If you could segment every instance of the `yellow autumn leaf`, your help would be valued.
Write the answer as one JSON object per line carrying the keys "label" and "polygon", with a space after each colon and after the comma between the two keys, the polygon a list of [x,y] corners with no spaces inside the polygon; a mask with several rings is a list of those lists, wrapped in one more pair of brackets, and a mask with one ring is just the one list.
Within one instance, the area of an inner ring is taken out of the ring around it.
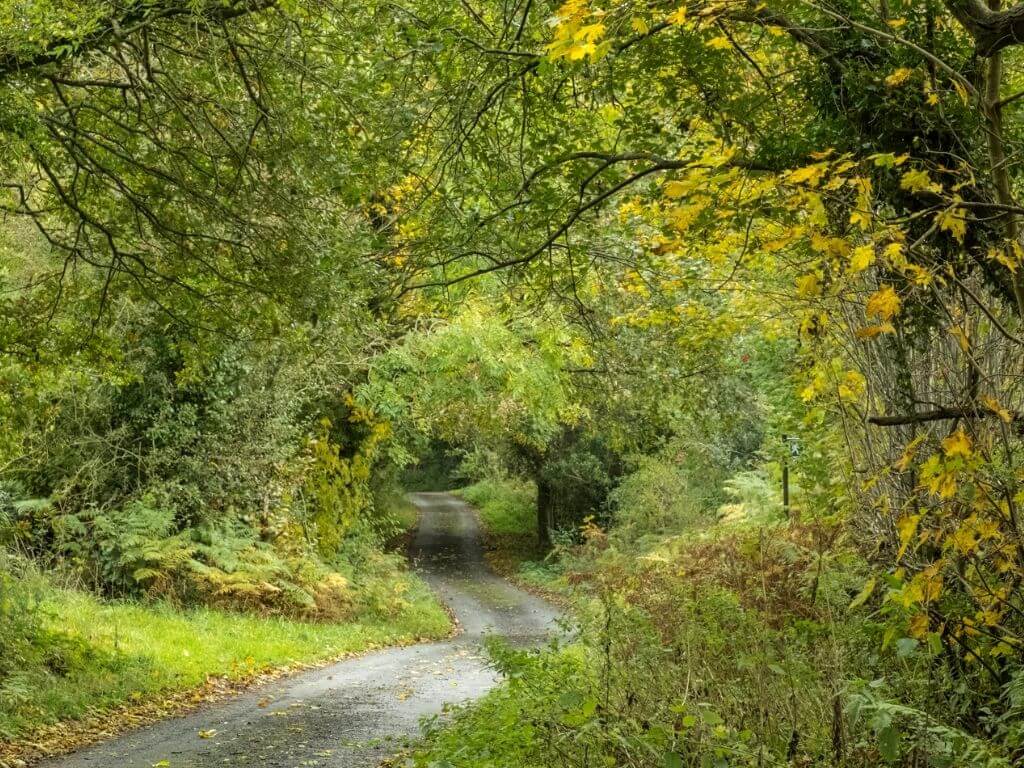
{"label": "yellow autumn leaf", "polygon": [[823,178],[827,170],[827,163],[821,162],[791,171],[786,177],[789,182],[796,184],[806,184],[812,187],[818,186]]}
{"label": "yellow autumn leaf", "polygon": [[852,402],[857,400],[863,395],[866,390],[866,379],[859,372],[851,370],[846,373],[843,380],[837,388],[837,393],[840,399],[845,402]]}
{"label": "yellow autumn leaf", "polygon": [[850,271],[853,273],[858,273],[866,269],[874,263],[875,259],[875,251],[873,245],[868,244],[857,247],[853,251],[850,261]]}
{"label": "yellow autumn leaf", "polygon": [[915,438],[906,446],[900,459],[895,462],[894,467],[901,472],[905,472],[909,467],[920,445],[925,439],[925,435],[920,435]]}
{"label": "yellow autumn leaf", "polygon": [[796,281],[797,295],[801,297],[811,297],[819,295],[821,291],[820,281],[816,273],[809,273],[800,277]]}
{"label": "yellow autumn leaf", "polygon": [[864,177],[853,177],[848,181],[857,191],[856,203],[850,217],[850,223],[866,229],[872,224],[872,201],[873,185],[871,179]]}
{"label": "yellow autumn leaf", "polygon": [[950,458],[960,457],[969,458],[972,454],[972,440],[961,427],[955,432],[941,441],[945,455]]}
{"label": "yellow autumn leaf", "polygon": [[982,395],[979,399],[989,410],[998,415],[1000,419],[1007,423],[1013,422],[1013,415],[994,398],[990,395]]}
{"label": "yellow autumn leaf", "polygon": [[585,25],[575,32],[573,36],[573,40],[595,43],[603,37],[606,29],[604,23],[594,23],[596,24]]}
{"label": "yellow autumn leaf", "polygon": [[920,581],[923,600],[927,603],[933,602],[938,599],[942,592],[944,579],[940,569],[942,563],[934,563],[915,576],[915,581]]}
{"label": "yellow autumn leaf", "polygon": [[970,99],[969,94],[965,86],[957,79],[953,79],[952,82],[954,88],[965,106],[969,104]]}
{"label": "yellow autumn leaf", "polygon": [[732,44],[726,36],[718,36],[707,41],[706,44],[710,48],[718,50],[724,50],[732,48]]}
{"label": "yellow autumn leaf", "polygon": [[665,22],[671,25],[681,25],[685,23],[686,19],[686,13],[687,11],[685,3],[665,18]]}
{"label": "yellow autumn leaf", "polygon": [[636,33],[641,34],[645,34],[650,30],[647,22],[643,17],[635,16],[631,20],[631,26]]}
{"label": "yellow autumn leaf", "polygon": [[969,338],[965,329],[959,325],[953,325],[948,328],[948,332],[956,339],[961,350],[966,353],[970,348],[970,343]]}
{"label": "yellow autumn leaf", "polygon": [[903,250],[903,244],[899,242],[895,242],[887,244],[882,252],[884,260],[892,266],[903,266],[906,262]]}
{"label": "yellow autumn leaf", "polygon": [[919,522],[922,516],[921,514],[903,516],[897,523],[897,527],[899,535],[900,547],[897,554],[897,560],[901,559],[905,553],[908,547],[910,542],[917,531]]}
{"label": "yellow autumn leaf", "polygon": [[890,320],[899,313],[901,306],[901,300],[891,285],[886,284],[869,297],[866,306],[866,313],[868,317],[877,317],[883,320]]}
{"label": "yellow autumn leaf", "polygon": [[688,183],[681,181],[670,181],[664,185],[664,192],[665,196],[671,199],[676,199],[685,196],[691,187]]}
{"label": "yellow autumn leaf", "polygon": [[871,225],[872,218],[870,213],[863,209],[859,208],[855,208],[851,213],[849,219],[850,224],[866,229]]}
{"label": "yellow autumn leaf", "polygon": [[927,171],[922,169],[912,169],[907,171],[901,176],[900,187],[907,191],[923,193],[940,193],[942,190],[942,186],[932,180]]}
{"label": "yellow autumn leaf", "polygon": [[821,333],[828,323],[828,317],[826,313],[822,312],[809,312],[803,317],[800,327],[800,334],[802,337],[815,336]]}
{"label": "yellow autumn leaf", "polygon": [[918,265],[910,263],[906,263],[902,267],[904,271],[914,284],[921,286],[928,286],[932,281],[932,274],[926,269]]}
{"label": "yellow autumn leaf", "polygon": [[569,46],[567,53],[569,60],[579,60],[584,58],[587,56],[593,56],[596,51],[596,47],[594,43],[587,42],[587,43],[573,45]]}
{"label": "yellow autumn leaf", "polygon": [[962,555],[969,555],[978,547],[978,538],[974,530],[965,525],[954,530],[946,540],[950,544]]}
{"label": "yellow autumn leaf", "polygon": [[825,236],[818,233],[811,235],[810,246],[817,252],[837,257],[842,257],[848,254],[850,250],[849,243],[842,238]]}
{"label": "yellow autumn leaf", "polygon": [[909,154],[897,155],[891,153],[878,153],[867,157],[872,160],[875,166],[883,168],[892,168],[899,167],[909,159]]}
{"label": "yellow autumn leaf", "polygon": [[700,202],[695,202],[694,204],[674,207],[669,213],[669,220],[672,226],[677,230],[681,232],[686,231],[703,211],[706,207],[704,203]]}
{"label": "yellow autumn leaf", "polygon": [[872,577],[867,581],[862,589],[849,605],[849,609],[853,609],[863,605],[873,592],[876,585],[876,578]]}
{"label": "yellow autumn leaf", "polygon": [[856,331],[856,337],[863,339],[871,339],[883,334],[895,333],[895,327],[889,322],[884,322],[879,324],[865,327]]}
{"label": "yellow autumn leaf", "polygon": [[927,612],[920,612],[915,614],[909,622],[908,631],[909,635],[917,639],[921,639],[925,638],[929,630],[929,618]]}
{"label": "yellow autumn leaf", "polygon": [[963,242],[966,232],[967,227],[966,222],[966,213],[963,208],[952,206],[936,214],[935,220],[940,230],[949,232],[959,243]]}
{"label": "yellow autumn leaf", "polygon": [[914,70],[907,68],[898,68],[885,78],[885,84],[890,87],[899,87],[909,80]]}
{"label": "yellow autumn leaf", "polygon": [[1020,243],[1014,242],[1009,246],[1009,253],[1006,248],[991,248],[988,254],[989,258],[1004,266],[1014,275],[1021,264],[1022,249]]}

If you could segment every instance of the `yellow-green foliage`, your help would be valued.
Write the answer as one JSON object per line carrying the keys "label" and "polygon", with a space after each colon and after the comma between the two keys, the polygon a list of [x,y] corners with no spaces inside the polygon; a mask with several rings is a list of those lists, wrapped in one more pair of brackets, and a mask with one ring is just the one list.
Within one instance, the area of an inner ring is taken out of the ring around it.
{"label": "yellow-green foliage", "polygon": [[310,465],[305,482],[306,491],[314,506],[310,520],[314,528],[319,552],[328,559],[338,554],[345,536],[360,517],[371,514],[373,510],[372,470],[379,457],[383,444],[390,435],[390,424],[376,418],[370,409],[358,406],[350,396],[345,402],[347,410],[344,427],[347,435],[358,434],[358,440],[352,445],[342,445],[334,440],[335,424],[326,417],[320,421],[318,435],[309,443]]}

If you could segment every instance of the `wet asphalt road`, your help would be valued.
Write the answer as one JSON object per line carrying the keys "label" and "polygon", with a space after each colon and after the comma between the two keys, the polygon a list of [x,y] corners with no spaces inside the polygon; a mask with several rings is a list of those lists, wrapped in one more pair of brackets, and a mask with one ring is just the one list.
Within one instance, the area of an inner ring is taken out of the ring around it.
{"label": "wet asphalt road", "polygon": [[[487,568],[475,515],[465,503],[445,493],[424,493],[411,496],[423,515],[411,549],[416,568],[455,613],[463,632],[451,641],[384,650],[256,688],[230,701],[207,707],[185,717],[167,720],[45,764],[41,768],[206,768],[244,766],[259,768],[346,768],[375,765],[401,748],[405,737],[417,735],[420,717],[441,712],[445,705],[464,702],[483,696],[498,680],[486,663],[479,644],[489,632],[526,643],[539,641],[554,630],[557,614],[549,604],[512,586]],[[216,729],[216,737],[203,739],[198,732]]]}

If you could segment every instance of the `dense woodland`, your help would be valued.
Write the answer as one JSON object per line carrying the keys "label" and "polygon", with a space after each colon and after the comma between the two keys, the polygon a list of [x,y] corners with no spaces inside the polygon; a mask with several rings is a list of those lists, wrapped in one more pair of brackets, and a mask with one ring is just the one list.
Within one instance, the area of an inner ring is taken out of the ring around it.
{"label": "dense woodland", "polygon": [[428,599],[394,543],[408,524],[403,489],[468,485],[509,574],[563,599],[580,630],[574,642],[536,652],[491,648],[509,683],[428,735],[405,759],[420,766],[1012,766],[1024,760],[1024,76],[1024,6],[983,0],[715,0],[631,2],[509,0],[0,0],[0,742],[76,714],[39,700],[35,691],[92,664],[116,670],[123,660],[64,630],[54,593],[155,610],[232,612],[298,622],[404,621]]}

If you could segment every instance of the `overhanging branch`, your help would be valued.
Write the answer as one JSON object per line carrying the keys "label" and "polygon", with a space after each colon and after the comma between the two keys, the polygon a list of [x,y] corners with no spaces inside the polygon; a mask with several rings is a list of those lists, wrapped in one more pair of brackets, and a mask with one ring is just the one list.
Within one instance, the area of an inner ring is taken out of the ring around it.
{"label": "overhanging branch", "polygon": [[[942,407],[924,411],[906,414],[879,416],[870,416],[867,420],[870,424],[887,427],[911,425],[937,421],[974,418],[1000,417],[995,411],[984,407]],[[1010,413],[1012,420],[1017,421],[1021,416],[1016,413]]]}
{"label": "overhanging branch", "polygon": [[945,5],[974,39],[977,53],[984,57],[989,57],[1008,47],[1024,42],[1024,3],[1020,3],[1001,11],[991,10],[983,0],[945,0]]}
{"label": "overhanging branch", "polygon": [[95,30],[80,38],[69,36],[54,38],[47,43],[45,48],[33,54],[8,53],[0,56],[0,80],[63,61],[75,55],[102,47],[114,41],[144,29],[156,21],[186,15],[213,23],[221,22],[253,12],[261,11],[276,5],[276,0],[232,0],[228,2],[211,2],[201,5],[183,0],[163,0],[159,2],[133,2],[100,21]]}

